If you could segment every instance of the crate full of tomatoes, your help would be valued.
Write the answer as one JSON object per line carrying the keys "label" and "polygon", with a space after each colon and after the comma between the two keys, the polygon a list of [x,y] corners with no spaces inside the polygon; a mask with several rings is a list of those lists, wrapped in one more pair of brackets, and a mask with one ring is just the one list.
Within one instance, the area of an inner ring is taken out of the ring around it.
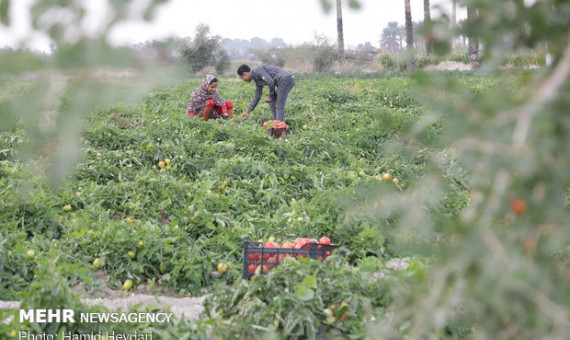
{"label": "crate full of tomatoes", "polygon": [[276,242],[260,242],[244,241],[244,262],[243,275],[244,279],[249,279],[255,275],[257,269],[260,267],[260,273],[264,274],[284,261],[288,257],[297,258],[301,257],[306,258],[308,257],[317,260],[325,260],[336,249],[340,247],[337,245],[331,245],[329,237],[323,236],[320,240],[304,238],[297,238],[293,243],[285,242],[281,245]]}
{"label": "crate full of tomatoes", "polygon": [[264,123],[264,127],[267,131],[269,135],[273,136],[274,139],[280,139],[284,132],[286,135],[290,134],[291,130],[289,126],[283,122],[276,120],[271,120]]}

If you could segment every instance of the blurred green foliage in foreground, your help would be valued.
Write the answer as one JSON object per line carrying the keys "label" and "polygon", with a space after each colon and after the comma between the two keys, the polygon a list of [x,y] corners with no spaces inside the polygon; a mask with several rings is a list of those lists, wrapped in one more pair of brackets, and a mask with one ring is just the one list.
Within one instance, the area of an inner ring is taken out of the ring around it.
{"label": "blurred green foliage in foreground", "polygon": [[[366,213],[373,217],[398,216],[387,228],[392,252],[422,257],[430,264],[429,268],[390,287],[390,302],[382,318],[367,325],[371,339],[379,334],[384,338],[441,338],[449,336],[482,339],[562,339],[570,337],[570,248],[569,171],[570,119],[567,111],[570,106],[570,20],[570,2],[561,0],[525,1],[463,0],[458,3],[477,9],[479,15],[465,26],[466,34],[478,35],[485,61],[478,73],[493,84],[475,83],[468,87],[460,86],[461,80],[436,73],[414,73],[409,75],[414,82],[411,98],[422,106],[424,112],[416,124],[400,134],[407,143],[384,145],[393,154],[414,155],[443,148],[456,157],[443,157],[437,152],[428,152],[429,167],[420,180],[415,180],[406,190],[383,196],[368,196]],[[83,9],[78,3],[69,1],[40,1],[31,9],[34,28],[47,33],[54,41],[55,49],[47,67],[38,66],[39,61],[31,58],[1,60],[0,107],[1,132],[12,132],[21,125],[26,126],[27,134],[22,158],[33,160],[44,156],[46,171],[54,181],[63,181],[77,160],[80,150],[79,133],[84,119],[95,108],[130,98],[122,91],[116,91],[113,86],[124,86],[100,76],[101,67],[123,67],[130,56],[106,46],[104,37],[110,28],[125,17],[129,2],[110,1],[117,15],[97,37],[72,34],[80,31]],[[442,219],[440,210],[418,208],[434,206],[434,194],[448,190],[449,160],[457,159],[465,172],[470,202],[457,216]],[[514,50],[545,47],[554,59],[551,67],[525,72],[513,69],[497,73],[497,66]],[[201,325],[207,329],[239,334],[247,324],[228,313]],[[145,67],[133,84],[139,84],[136,95],[172,77]],[[71,9],[71,20],[59,23],[40,19],[58,5]],[[436,138],[425,138],[437,122],[444,122]],[[449,32],[434,31],[433,38],[445,44]],[[150,18],[154,6],[162,1],[150,1],[144,18]],[[235,286],[241,294],[254,294],[247,287]],[[4,9],[0,15],[3,25],[10,22]],[[436,230],[442,238],[435,240],[429,237]],[[230,299],[230,295],[219,295],[219,299]],[[5,8],[9,1],[3,0],[0,7]],[[342,95],[329,100],[344,100]],[[232,294],[227,289],[219,294]]]}

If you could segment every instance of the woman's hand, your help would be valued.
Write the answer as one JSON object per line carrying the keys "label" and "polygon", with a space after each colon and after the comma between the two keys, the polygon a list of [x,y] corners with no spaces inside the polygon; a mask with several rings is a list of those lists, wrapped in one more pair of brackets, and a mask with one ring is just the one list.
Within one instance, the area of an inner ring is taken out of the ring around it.
{"label": "woman's hand", "polygon": [[265,101],[266,103],[270,103],[272,100],[272,98],[270,97],[266,97]]}
{"label": "woman's hand", "polygon": [[248,116],[250,112],[247,110],[244,112],[243,112],[241,116],[240,117],[240,118],[244,118]]}

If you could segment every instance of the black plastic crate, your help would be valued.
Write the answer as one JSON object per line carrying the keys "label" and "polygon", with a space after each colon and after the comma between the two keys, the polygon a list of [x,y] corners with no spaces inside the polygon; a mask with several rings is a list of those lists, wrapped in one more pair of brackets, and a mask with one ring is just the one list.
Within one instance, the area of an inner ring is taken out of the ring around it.
{"label": "black plastic crate", "polygon": [[264,274],[278,265],[287,257],[291,257],[295,258],[302,257],[309,257],[315,260],[324,260],[340,247],[339,245],[331,245],[312,243],[308,243],[303,249],[287,248],[264,248],[265,243],[258,242],[244,241],[244,258],[243,275],[244,279],[249,279],[254,275],[257,268],[261,267],[260,273]]}
{"label": "black plastic crate", "polygon": [[269,135],[273,137],[275,139],[280,139],[284,132],[287,135],[289,135],[292,129],[283,127],[284,128],[270,128],[266,129]]}

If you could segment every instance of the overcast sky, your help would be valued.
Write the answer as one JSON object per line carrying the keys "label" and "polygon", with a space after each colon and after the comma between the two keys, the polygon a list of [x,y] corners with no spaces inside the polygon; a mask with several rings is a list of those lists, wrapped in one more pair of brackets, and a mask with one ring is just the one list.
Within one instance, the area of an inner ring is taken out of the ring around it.
{"label": "overcast sky", "polygon": [[[319,0],[209,0],[205,1],[191,0],[172,0],[158,8],[154,23],[133,22],[115,25],[109,37],[110,42],[116,45],[130,45],[140,42],[172,36],[182,37],[193,36],[197,25],[201,23],[209,25],[212,33],[227,38],[248,40],[254,37],[270,40],[274,38],[282,38],[286,44],[296,45],[313,41],[316,35],[328,36],[332,42],[336,42],[336,14],[334,7],[329,13],[325,13]],[[343,0],[343,13],[345,46],[352,47],[368,42],[378,48],[381,32],[388,22],[394,21],[404,24],[404,0],[360,0],[362,7],[358,10],[349,9],[348,1]],[[0,25],[0,47],[8,46],[15,47],[21,45],[35,49],[49,50],[49,41],[41,34],[30,34],[29,15],[26,10],[35,0],[20,0],[11,2],[12,26],[7,28]],[[75,0],[85,2],[89,8],[88,14],[83,26],[86,31],[98,32],[109,15],[105,0]],[[439,4],[450,16],[451,10],[451,0],[431,0],[432,18],[439,17],[441,11],[436,8]],[[413,21],[423,21],[423,0],[411,0]],[[465,18],[465,10],[458,9],[458,20]],[[54,20],[65,20],[64,14],[54,12],[54,19],[58,14],[63,16]],[[134,3],[145,3],[146,0],[138,0]]]}

